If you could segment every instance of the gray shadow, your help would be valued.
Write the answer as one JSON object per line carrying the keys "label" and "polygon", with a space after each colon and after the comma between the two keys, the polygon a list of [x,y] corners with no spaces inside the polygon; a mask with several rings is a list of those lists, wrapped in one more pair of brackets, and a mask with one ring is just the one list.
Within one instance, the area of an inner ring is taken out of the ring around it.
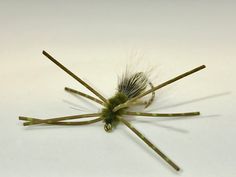
{"label": "gray shadow", "polygon": [[156,126],[167,129],[173,131],[181,133],[189,133],[189,131],[184,129],[177,128],[172,126],[169,126],[157,123],[158,122],[153,122],[156,121],[160,122],[171,121],[187,120],[194,119],[198,119],[213,118],[220,117],[220,115],[215,114],[213,115],[196,116],[188,117],[167,117],[169,118],[159,117],[158,118],[156,117],[152,118],[148,117],[138,117],[140,118],[134,117],[128,117],[129,121],[133,122],[134,121],[138,121],[144,123],[145,123]]}
{"label": "gray shadow", "polygon": [[156,118],[152,119],[154,118],[142,118],[144,119],[140,118],[142,119],[138,118],[128,118],[129,121],[132,122],[138,121],[139,122],[151,125],[152,126],[156,126],[158,127],[167,129],[173,131],[180,133],[188,133],[189,131],[187,130],[178,128],[171,126],[164,125],[156,122],[157,121],[159,121],[159,119],[153,120]]}
{"label": "gray shadow", "polygon": [[171,108],[180,106],[193,103],[202,101],[206,100],[220,97],[224,96],[229,95],[232,93],[230,92],[225,92],[221,93],[213,94],[211,95],[202,97],[186,101],[179,103],[166,106],[161,106],[157,108],[150,109],[147,111],[154,111],[158,109],[158,110]]}
{"label": "gray shadow", "polygon": [[154,122],[154,124],[152,121],[152,125],[155,126],[162,128],[163,128],[173,131],[180,133],[189,133],[189,131],[185,129],[182,129],[171,126],[164,125],[159,123]]}

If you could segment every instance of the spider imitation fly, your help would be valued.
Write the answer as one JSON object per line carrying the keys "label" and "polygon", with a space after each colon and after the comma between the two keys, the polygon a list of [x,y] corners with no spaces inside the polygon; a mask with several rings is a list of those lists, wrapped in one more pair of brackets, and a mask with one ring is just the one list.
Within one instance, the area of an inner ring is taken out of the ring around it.
{"label": "spider imitation fly", "polygon": [[[104,97],[89,85],[80,78],[73,73],[45,51],[41,52],[50,60],[72,77],[89,90],[98,97],[96,98],[94,97],[73,89],[66,87],[65,88],[66,91],[76,94],[91,100],[99,104],[103,107],[100,112],[96,113],[76,115],[63,117],[54,118],[46,119],[42,119],[27,117],[20,116],[19,119],[26,121],[23,125],[27,126],[39,124],[62,125],[85,125],[95,123],[101,121],[105,122],[104,126],[105,132],[110,132],[120,122],[124,124],[149,146],[152,149],[167,163],[177,171],[181,170],[174,162],[163,153],[141,133],[125,119],[122,117],[127,116],[139,116],[162,117],[172,117],[191,116],[195,116],[200,115],[200,112],[174,113],[155,113],[137,112],[133,112],[129,111],[129,108],[134,105],[143,105],[147,107],[153,102],[155,95],[155,91],[164,87],[172,83],[196,72],[205,68],[205,65],[200,66],[171,79],[157,86],[153,86],[146,75],[142,72],[138,72],[133,74],[129,74],[125,73],[121,78],[118,84],[118,90],[114,96],[108,99]],[[90,117],[98,117],[90,120],[74,122],[75,121],[66,121],[68,120],[86,118]],[[149,94],[151,94],[151,98],[147,101],[143,101],[140,99]],[[146,88],[150,85],[150,89]]]}

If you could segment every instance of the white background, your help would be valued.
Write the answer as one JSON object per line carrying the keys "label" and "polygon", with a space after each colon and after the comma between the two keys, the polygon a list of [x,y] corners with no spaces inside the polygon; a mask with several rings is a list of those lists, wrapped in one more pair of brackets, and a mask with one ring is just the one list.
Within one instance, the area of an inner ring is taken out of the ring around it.
{"label": "white background", "polygon": [[[0,84],[0,176],[15,177],[38,177],[53,176],[57,177],[100,176],[104,177],[113,176],[166,176],[197,177],[201,176],[214,177],[234,177],[236,173],[235,137],[236,133],[235,102],[236,32],[236,5],[235,1],[123,1],[27,1],[0,1],[0,19],[1,23],[0,36]],[[127,117],[129,121],[181,167],[182,171],[177,174],[147,146],[123,125],[118,126],[112,133],[108,134],[103,129],[103,122],[87,126],[73,127],[45,126],[23,127],[17,116],[21,115],[44,118],[95,112],[99,111],[100,106],[75,97],[62,90],[65,85],[85,92],[90,93],[41,54],[42,50],[46,50],[61,62],[102,93],[106,97],[112,96],[115,92],[118,77],[124,70],[127,63],[138,71],[152,69],[151,78],[155,85],[200,65],[204,64],[208,67],[202,71],[158,91],[155,103],[150,108],[141,111],[154,112],[178,112],[201,111],[201,116],[196,118],[176,119],[137,117],[135,119]]]}

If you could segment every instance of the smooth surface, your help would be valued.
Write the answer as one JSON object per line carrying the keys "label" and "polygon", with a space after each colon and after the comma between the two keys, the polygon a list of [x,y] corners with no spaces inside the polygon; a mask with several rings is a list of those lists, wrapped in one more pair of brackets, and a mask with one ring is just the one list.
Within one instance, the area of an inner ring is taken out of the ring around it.
{"label": "smooth surface", "polygon": [[[159,176],[170,177],[174,176],[189,177],[205,176],[210,177],[235,177],[236,173],[236,144],[235,140],[236,130],[235,108],[236,102],[235,92],[236,40],[235,30],[236,5],[235,1],[97,1],[0,1],[1,34],[0,47],[0,81],[1,85],[0,94],[0,176],[15,177],[76,177],[80,176],[93,177]],[[147,109],[142,111],[164,113],[179,112],[200,111],[202,116],[194,118],[170,120],[166,118],[126,117],[130,122],[175,162],[181,167],[182,171],[178,173],[174,172],[158,156],[124,125],[118,126],[116,130],[109,134],[104,131],[102,123],[86,126],[75,127],[55,126],[44,126],[24,127],[18,119],[18,115],[44,118],[96,112],[100,110],[100,105],[73,96],[64,91],[65,86],[71,87],[90,94],[87,90],[41,54],[44,49],[106,97],[110,97],[115,91],[117,83],[117,78],[125,69],[126,64],[131,65],[134,70],[152,70],[150,76],[155,86],[160,83],[203,64],[207,65],[206,69],[162,89],[157,94],[156,102]]]}

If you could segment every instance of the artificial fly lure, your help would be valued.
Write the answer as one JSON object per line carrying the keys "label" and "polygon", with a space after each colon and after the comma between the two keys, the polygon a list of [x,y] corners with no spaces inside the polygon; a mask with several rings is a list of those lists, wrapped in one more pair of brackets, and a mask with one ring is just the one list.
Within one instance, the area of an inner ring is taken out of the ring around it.
{"label": "artificial fly lure", "polygon": [[[177,171],[181,170],[177,165],[152,143],[141,133],[124,118],[124,116],[139,116],[162,117],[170,117],[195,116],[200,115],[200,112],[174,113],[155,113],[137,112],[133,112],[129,111],[129,108],[135,105],[142,105],[147,107],[153,102],[155,95],[155,91],[196,72],[205,68],[205,65],[200,66],[171,79],[157,86],[153,86],[144,72],[138,72],[133,74],[125,73],[119,81],[118,86],[118,90],[114,96],[108,99],[104,97],[89,85],[80,78],[73,73],[54,58],[45,51],[41,52],[50,60],[85,87],[98,97],[97,98],[73,89],[66,87],[65,86],[65,90],[71,93],[76,94],[91,100],[99,104],[103,107],[100,112],[96,113],[76,115],[63,117],[54,118],[46,119],[42,119],[27,117],[20,116],[19,119],[25,121],[23,125],[27,126],[39,124],[62,125],[86,125],[102,121],[105,123],[104,128],[106,132],[110,132],[120,122],[124,124],[149,146],[152,149],[167,163]],[[87,118],[91,117],[95,117],[94,119],[83,121],[73,122],[75,121],[67,121],[67,120]],[[145,96],[151,94],[151,98],[146,101],[140,100]],[[146,88],[150,85],[150,89]]]}

